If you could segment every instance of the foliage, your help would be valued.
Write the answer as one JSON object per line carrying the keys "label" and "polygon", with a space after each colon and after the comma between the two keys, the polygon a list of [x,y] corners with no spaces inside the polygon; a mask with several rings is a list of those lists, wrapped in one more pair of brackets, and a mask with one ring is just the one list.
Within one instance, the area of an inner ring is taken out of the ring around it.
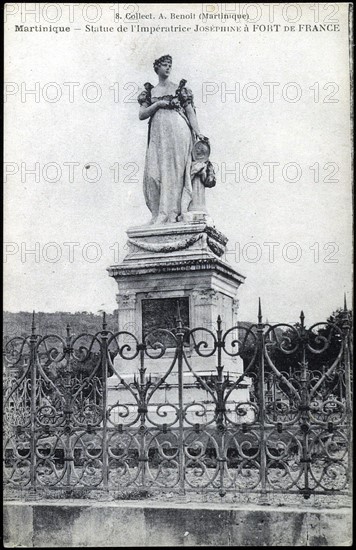
{"label": "foliage", "polygon": [[[44,335],[53,334],[58,334],[65,338],[66,334],[66,326],[69,325],[71,334],[75,336],[85,333],[94,334],[102,330],[102,324],[103,320],[102,315],[85,312],[75,312],[77,313],[61,312],[49,313],[43,312],[39,312],[35,314],[35,322],[36,334]],[[32,317],[32,313],[28,312],[20,312],[16,313],[4,312],[4,326],[3,337],[4,343],[15,337],[23,337],[27,336],[31,333]],[[72,374],[75,378],[79,378],[89,376],[96,368],[96,375],[100,380],[103,374],[100,358],[100,353],[91,351],[85,361],[72,360],[71,364]],[[43,365],[44,372],[53,383],[57,385],[61,383],[65,374],[65,361],[57,362],[50,360],[48,366]],[[117,309],[111,314],[107,314],[106,317],[108,328],[117,329]],[[20,379],[27,367],[28,357],[26,362],[18,366],[18,373]],[[109,365],[108,377],[114,373]],[[30,370],[26,375],[30,378]],[[48,393],[52,392],[49,386]],[[85,391],[89,392],[91,390],[87,389]]]}
{"label": "foliage", "polygon": [[[326,324],[317,325],[310,335],[309,343],[314,349],[321,350],[325,346],[326,349],[321,353],[313,353],[307,350],[306,358],[311,371],[316,370],[321,371],[331,365],[338,356],[342,348],[342,334],[345,312],[340,308],[327,317]],[[287,355],[277,348],[274,351],[274,355],[273,359],[276,366],[280,370],[289,371],[297,368],[302,358],[300,353],[301,345],[295,353]],[[296,346],[301,327],[301,323],[295,323],[294,329],[288,329],[284,331],[282,337],[285,342],[288,341],[287,347],[292,349]],[[348,313],[350,321],[352,313],[350,310]]]}
{"label": "foliage", "polygon": [[[339,308],[330,315],[325,322],[315,327],[311,334],[309,343],[317,350],[322,349],[325,343],[326,349],[321,353],[315,353],[307,352],[307,358],[310,370],[316,370],[321,371],[331,365],[338,356],[342,346],[342,337],[338,329],[342,331],[345,320],[345,309]],[[301,322],[293,324],[293,328],[288,328],[278,327],[269,333],[267,337],[269,341],[268,350],[271,359],[279,371],[292,372],[300,368],[301,354],[301,346],[297,346],[298,340],[298,333],[300,334],[301,326]],[[254,354],[255,348],[254,340],[251,338],[247,338],[243,346],[240,346],[240,351],[246,368]],[[251,323],[240,323],[240,326],[251,329],[256,333],[256,326]],[[296,352],[289,354],[285,354],[280,348],[281,343],[285,349],[290,350],[297,347]],[[352,325],[352,312],[348,309],[348,317]],[[245,333],[241,331],[240,341]]]}
{"label": "foliage", "polygon": [[[48,334],[52,333],[65,335],[66,326],[69,324],[71,328],[71,332],[78,335],[82,333],[95,333],[101,330],[102,326],[102,315],[85,312],[79,312],[73,313],[57,311],[53,313],[39,312],[35,312],[35,319],[36,333],[41,334]],[[3,334],[6,341],[16,336],[25,336],[31,333],[32,313],[28,312],[22,312],[13,313],[5,311],[3,315]],[[112,313],[106,315],[107,325],[111,328],[117,330],[117,309]]]}

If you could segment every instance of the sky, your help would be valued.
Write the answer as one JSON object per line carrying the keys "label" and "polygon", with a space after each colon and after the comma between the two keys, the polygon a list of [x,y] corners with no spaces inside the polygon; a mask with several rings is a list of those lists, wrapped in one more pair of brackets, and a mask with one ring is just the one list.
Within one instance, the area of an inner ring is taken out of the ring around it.
{"label": "sky", "polygon": [[[112,311],[116,306],[116,284],[105,269],[124,260],[127,227],[147,223],[151,217],[143,199],[142,182],[147,136],[147,121],[139,121],[137,96],[146,81],[157,83],[152,61],[168,52],[173,58],[172,81],[185,78],[193,92],[201,132],[210,138],[211,155],[217,174],[217,186],[207,190],[207,207],[216,227],[229,238],[225,260],[247,279],[239,290],[241,320],[256,320],[258,300],[261,296],[264,316],[270,321],[296,321],[302,308],[308,324],[324,319],[343,303],[344,292],[351,305],[352,255],[352,213],[350,91],[347,4],[340,3],[336,14],[312,11],[315,4],[297,4],[301,13],[285,10],[285,4],[278,5],[272,19],[265,4],[257,4],[257,12],[242,4],[237,8],[250,17],[239,32],[132,32],[126,12],[119,12],[121,19],[115,20],[115,4],[86,4],[86,12],[77,7],[71,21],[64,3],[56,14],[36,4],[37,14],[26,13],[22,4],[9,4],[5,29],[5,205],[4,310],[11,311]],[[225,4],[159,4],[132,4],[135,13],[155,15],[155,21],[134,20],[141,25],[221,25],[221,19],[205,22],[198,19],[204,5],[209,12],[223,14]],[[70,32],[16,31],[15,25],[69,26]],[[114,32],[86,32],[85,25],[114,26]],[[299,25],[313,24],[316,20],[331,30],[299,30]],[[172,15],[195,15],[195,19],[172,19]],[[290,19],[297,19],[294,32],[282,29],[292,25]],[[117,32],[118,24],[126,25],[129,31]],[[281,27],[265,30],[272,20]]]}

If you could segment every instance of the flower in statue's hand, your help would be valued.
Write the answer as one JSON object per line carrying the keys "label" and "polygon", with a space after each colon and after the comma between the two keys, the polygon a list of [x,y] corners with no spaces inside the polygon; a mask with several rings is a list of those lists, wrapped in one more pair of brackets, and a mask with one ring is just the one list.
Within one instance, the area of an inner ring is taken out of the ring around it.
{"label": "flower in statue's hand", "polygon": [[177,97],[175,97],[171,99],[170,104],[171,108],[175,109],[180,107],[180,103]]}
{"label": "flower in statue's hand", "polygon": [[170,101],[166,99],[162,99],[157,102],[159,107],[165,109],[169,109],[171,108]]}

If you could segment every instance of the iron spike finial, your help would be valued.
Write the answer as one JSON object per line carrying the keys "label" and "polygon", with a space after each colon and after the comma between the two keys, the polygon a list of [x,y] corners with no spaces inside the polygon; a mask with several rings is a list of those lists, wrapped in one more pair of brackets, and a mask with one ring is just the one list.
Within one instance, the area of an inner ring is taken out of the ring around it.
{"label": "iron spike finial", "polygon": [[301,310],[300,318],[302,326],[304,326],[304,322],[305,318],[304,312],[305,311]]}
{"label": "iron spike finial", "polygon": [[66,330],[67,336],[69,339],[70,335],[71,328],[69,323],[67,323]]}
{"label": "iron spike finial", "polygon": [[349,312],[347,308],[346,295],[346,293],[344,293],[344,307],[342,315],[343,323],[342,327],[346,330],[347,330],[351,327],[350,322],[351,320]]}
{"label": "iron spike finial", "polygon": [[35,328],[36,330],[35,323],[35,310],[33,310],[32,317],[31,331],[34,336],[35,333]]}
{"label": "iron spike finial", "polygon": [[258,303],[258,323],[261,324],[262,322],[262,310],[261,303],[261,299],[259,296]]}
{"label": "iron spike finial", "polygon": [[103,311],[103,315],[102,326],[103,330],[106,330],[107,325],[106,318],[106,313],[107,312]]}

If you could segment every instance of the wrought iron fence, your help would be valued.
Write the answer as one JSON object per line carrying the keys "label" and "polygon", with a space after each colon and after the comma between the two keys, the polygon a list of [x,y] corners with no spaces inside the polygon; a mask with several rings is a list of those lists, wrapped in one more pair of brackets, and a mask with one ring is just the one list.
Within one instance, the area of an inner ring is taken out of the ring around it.
{"label": "wrought iron fence", "polygon": [[183,327],[179,317],[175,329],[154,330],[141,341],[128,331],[114,332],[108,330],[104,314],[102,330],[95,334],[72,335],[69,326],[65,338],[55,334],[40,335],[36,333],[34,322],[30,336],[13,338],[5,345],[4,450],[4,482],[10,487],[37,492],[62,489],[70,493],[77,489],[111,491],[133,488],[153,490],[217,492],[222,496],[228,492],[281,493],[300,493],[307,498],[312,494],[349,494],[351,481],[351,374],[350,319],[346,307],[340,324],[324,322],[305,327],[303,313],[296,325],[263,323],[260,308],[257,323],[251,326],[239,325],[224,331],[219,317],[215,329]]}

